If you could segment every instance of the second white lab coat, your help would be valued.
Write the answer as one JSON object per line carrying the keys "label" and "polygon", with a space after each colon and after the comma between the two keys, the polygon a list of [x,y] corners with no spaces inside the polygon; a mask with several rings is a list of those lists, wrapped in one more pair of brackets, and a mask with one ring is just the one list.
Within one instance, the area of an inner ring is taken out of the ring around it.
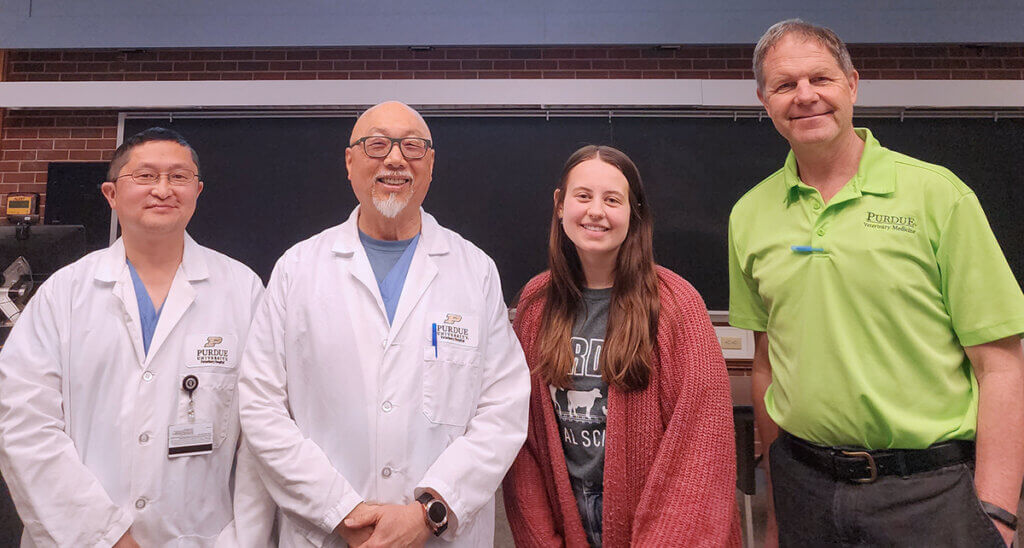
{"label": "second white lab coat", "polygon": [[[144,352],[137,300],[121,240],[56,272],[32,298],[0,353],[0,467],[25,528],[21,546],[110,546],[129,528],[141,546],[210,546],[233,517],[229,483],[239,431],[236,391],[238,366],[252,315],[263,291],[260,279],[243,264],[199,245],[186,235],[183,258],[165,301],[148,353]],[[181,388],[182,379],[191,373],[200,379],[195,394],[195,420],[213,422],[213,454],[168,458],[168,426],[188,422],[186,393]],[[201,361],[196,353],[206,347],[224,351],[211,360]]]}
{"label": "second white lab coat", "polygon": [[[493,546],[494,494],[525,439],[530,385],[525,357],[509,323],[494,262],[481,251],[422,212],[422,228],[393,322],[389,324],[377,283],[357,232],[358,207],[347,221],[294,246],[277,263],[263,304],[255,317],[239,383],[241,419],[267,488],[282,511],[281,546],[342,545],[341,538],[329,534],[359,502],[406,504],[425,488],[433,488],[447,501],[458,520],[444,536],[453,546]],[[432,337],[434,323],[441,331],[435,348]]]}

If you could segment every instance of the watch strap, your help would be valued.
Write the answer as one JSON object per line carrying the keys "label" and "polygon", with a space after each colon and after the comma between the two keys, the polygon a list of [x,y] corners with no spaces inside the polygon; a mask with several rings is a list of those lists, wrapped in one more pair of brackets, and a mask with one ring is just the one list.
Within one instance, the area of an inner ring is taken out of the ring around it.
{"label": "watch strap", "polygon": [[997,505],[980,500],[980,504],[985,513],[991,518],[1002,523],[1012,530],[1016,531],[1018,524],[1017,516]]}
{"label": "watch strap", "polygon": [[437,527],[437,528],[434,532],[434,536],[440,537],[446,531],[448,527],[448,523],[447,518],[444,523]]}

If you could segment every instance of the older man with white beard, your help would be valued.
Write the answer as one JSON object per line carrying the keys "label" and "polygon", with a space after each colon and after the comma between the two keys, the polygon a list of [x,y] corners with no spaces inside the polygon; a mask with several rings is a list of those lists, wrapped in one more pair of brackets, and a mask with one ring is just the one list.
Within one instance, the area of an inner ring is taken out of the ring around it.
{"label": "older man with white beard", "polygon": [[277,262],[244,355],[239,388],[241,419],[265,485],[279,506],[283,546],[414,546],[431,545],[482,546],[493,545],[494,493],[525,438],[529,381],[525,358],[508,321],[495,263],[475,246],[440,225],[420,208],[431,181],[434,156],[429,128],[418,113],[402,103],[386,102],[369,109],[356,122],[346,154],[347,174],[360,204],[347,221],[294,246]]}

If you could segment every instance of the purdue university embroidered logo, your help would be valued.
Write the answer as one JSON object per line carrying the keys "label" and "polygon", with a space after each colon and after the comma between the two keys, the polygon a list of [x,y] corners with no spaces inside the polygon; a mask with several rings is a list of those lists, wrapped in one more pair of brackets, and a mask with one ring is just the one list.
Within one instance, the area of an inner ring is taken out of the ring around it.
{"label": "purdue university embroidered logo", "polygon": [[441,324],[437,324],[436,329],[437,340],[466,345],[470,340],[470,331],[469,326],[459,325],[464,319],[463,314],[453,313],[446,313],[445,318]]}
{"label": "purdue university embroidered logo", "polygon": [[912,216],[905,216],[883,214],[867,211],[865,219],[863,223],[865,227],[884,231],[895,231],[913,234],[916,233],[918,226],[916,218]]}
{"label": "purdue university embroidered logo", "polygon": [[230,349],[225,347],[217,348],[224,340],[222,336],[206,336],[206,343],[196,349],[195,360],[199,366],[218,366],[222,367],[227,366],[230,354]]}

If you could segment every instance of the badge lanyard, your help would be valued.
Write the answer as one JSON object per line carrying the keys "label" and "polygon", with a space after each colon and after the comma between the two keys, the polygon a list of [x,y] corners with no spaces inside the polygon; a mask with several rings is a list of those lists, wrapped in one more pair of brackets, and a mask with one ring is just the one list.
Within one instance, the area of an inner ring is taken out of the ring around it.
{"label": "badge lanyard", "polygon": [[168,432],[168,457],[172,458],[202,455],[213,453],[213,423],[205,421],[196,422],[195,403],[195,392],[199,385],[199,378],[195,375],[186,375],[182,380],[181,388],[187,393],[189,400],[187,406],[187,423],[171,425]]}
{"label": "badge lanyard", "polygon": [[183,379],[182,388],[187,392],[189,399],[187,413],[190,424],[195,422],[195,408],[194,393],[199,384],[198,378],[194,375],[188,375]]}

